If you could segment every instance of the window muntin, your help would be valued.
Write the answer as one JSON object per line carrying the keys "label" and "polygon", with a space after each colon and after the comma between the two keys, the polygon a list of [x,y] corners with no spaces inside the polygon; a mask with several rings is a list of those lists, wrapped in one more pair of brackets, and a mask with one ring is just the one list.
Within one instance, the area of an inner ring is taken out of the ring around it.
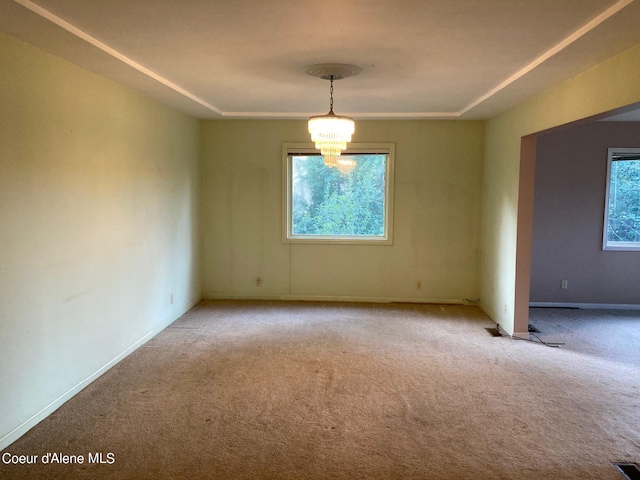
{"label": "window muntin", "polygon": [[630,250],[640,251],[640,148],[610,148],[608,152],[608,160],[603,245],[603,250]]}
{"label": "window muntin", "polygon": [[341,173],[337,167],[331,168],[324,165],[324,159],[311,144],[283,144],[284,178],[283,206],[284,204],[283,241],[297,243],[379,244],[388,245],[392,243],[393,157],[394,144],[350,144],[348,150],[343,153],[341,158],[350,158],[356,161],[356,168],[348,173]]}

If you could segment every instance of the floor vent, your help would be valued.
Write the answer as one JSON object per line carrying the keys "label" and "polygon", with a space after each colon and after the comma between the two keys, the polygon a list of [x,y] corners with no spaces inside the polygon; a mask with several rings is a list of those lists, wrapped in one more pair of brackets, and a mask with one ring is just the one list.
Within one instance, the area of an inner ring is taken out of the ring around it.
{"label": "floor vent", "polygon": [[502,336],[497,328],[485,328],[485,329],[488,333],[494,337],[498,337]]}
{"label": "floor vent", "polygon": [[625,463],[613,463],[614,466],[623,474],[626,479],[631,480],[640,480],[640,470],[635,464]]}
{"label": "floor vent", "polygon": [[533,333],[541,333],[536,327],[530,324],[528,326],[528,332]]}

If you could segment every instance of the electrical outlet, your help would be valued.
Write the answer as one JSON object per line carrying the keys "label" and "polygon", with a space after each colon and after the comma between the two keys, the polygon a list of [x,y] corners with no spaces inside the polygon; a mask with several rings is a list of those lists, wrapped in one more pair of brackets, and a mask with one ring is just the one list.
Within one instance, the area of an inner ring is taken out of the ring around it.
{"label": "electrical outlet", "polygon": [[256,277],[255,282],[256,286],[262,286],[262,277]]}
{"label": "electrical outlet", "polygon": [[561,283],[561,288],[563,289],[567,289],[568,287],[568,281],[566,280],[562,280]]}
{"label": "electrical outlet", "polygon": [[505,304],[507,303],[503,304],[503,313],[506,314],[507,312],[507,304]]}
{"label": "electrical outlet", "polygon": [[422,288],[422,281],[417,281],[416,284],[416,290],[421,290]]}
{"label": "electrical outlet", "polygon": [[174,297],[172,292],[170,295],[170,304],[173,304],[174,300]]}

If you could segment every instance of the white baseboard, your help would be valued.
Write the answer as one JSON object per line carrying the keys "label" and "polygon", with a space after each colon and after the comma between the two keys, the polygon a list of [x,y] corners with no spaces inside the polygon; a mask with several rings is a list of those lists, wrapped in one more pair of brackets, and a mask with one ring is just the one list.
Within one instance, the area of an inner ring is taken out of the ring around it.
{"label": "white baseboard", "polygon": [[533,308],[564,308],[587,309],[597,309],[620,310],[640,310],[640,304],[611,304],[589,303],[573,303],[551,302],[530,302],[529,306]]}
{"label": "white baseboard", "polygon": [[95,372],[84,379],[64,393],[33,415],[28,419],[0,438],[0,452],[17,440],[87,386],[123,359],[162,331],[194,306],[201,300],[200,295],[179,310],[172,313],[171,316],[153,329]]}
{"label": "white baseboard", "polygon": [[204,293],[201,298],[211,300],[275,300],[298,301],[356,302],[369,303],[405,303],[428,304],[477,305],[476,303],[468,302],[462,299],[435,299],[413,298],[387,297],[371,297],[349,296],[333,296],[311,295],[252,295],[230,294],[210,294]]}
{"label": "white baseboard", "polygon": [[518,338],[526,340],[530,340],[531,337],[529,331],[523,332],[519,332],[515,331],[511,334],[510,334],[500,326],[499,325],[498,329],[503,335],[512,337],[513,338]]}
{"label": "white baseboard", "polygon": [[497,318],[494,314],[486,305],[481,302],[477,304],[482,311],[491,319],[495,322],[495,318]]}

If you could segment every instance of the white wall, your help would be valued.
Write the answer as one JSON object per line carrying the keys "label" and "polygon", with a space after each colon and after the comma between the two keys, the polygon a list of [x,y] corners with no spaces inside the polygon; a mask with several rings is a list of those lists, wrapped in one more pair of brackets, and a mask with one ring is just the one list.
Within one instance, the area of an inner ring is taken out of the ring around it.
{"label": "white wall", "polygon": [[198,209],[199,123],[95,75],[13,39],[0,35],[0,339],[0,449],[6,446],[62,403],[86,381],[149,335],[157,332],[184,312],[200,296]]}
{"label": "white wall", "polygon": [[[364,300],[459,301],[478,297],[478,227],[483,146],[483,122],[423,121],[357,121],[353,142],[394,142],[396,151],[395,161],[394,242],[392,246],[286,244],[282,242],[282,142],[309,142],[305,121],[276,121],[270,120],[240,121],[203,121],[202,139],[203,165],[203,291],[206,298],[290,298]],[[254,285],[257,275],[264,279],[261,287]],[[422,290],[416,290],[416,281],[422,281]]]}

